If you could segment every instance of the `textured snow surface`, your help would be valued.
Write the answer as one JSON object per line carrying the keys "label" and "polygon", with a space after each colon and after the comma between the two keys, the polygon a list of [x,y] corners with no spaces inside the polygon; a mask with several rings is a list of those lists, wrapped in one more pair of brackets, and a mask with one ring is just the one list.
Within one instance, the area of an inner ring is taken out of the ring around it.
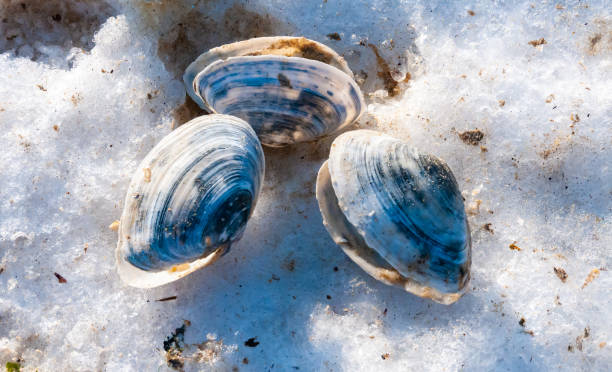
{"label": "textured snow surface", "polygon": [[[612,369],[612,267],[612,83],[612,17],[609,2],[504,2],[318,1],[252,0],[247,2],[201,1],[5,1],[0,1],[0,366],[17,361],[25,371],[157,371],[178,370],[330,371],[414,370],[603,371]],[[474,240],[471,290],[453,306],[439,305],[374,281],[336,247],[323,227],[314,194],[316,172],[328,154],[331,139],[284,149],[266,149],[266,178],[261,198],[242,240],[218,262],[175,283],[146,291],[122,285],[115,270],[114,253],[117,236],[108,226],[120,217],[125,190],[141,159],[162,137],[200,111],[187,99],[180,79],[183,69],[201,52],[226,42],[274,34],[301,35],[324,42],[343,54],[359,80],[369,105],[368,112],[355,127],[383,130],[447,161],[462,188]],[[171,342],[165,342],[174,332],[181,351]]]}

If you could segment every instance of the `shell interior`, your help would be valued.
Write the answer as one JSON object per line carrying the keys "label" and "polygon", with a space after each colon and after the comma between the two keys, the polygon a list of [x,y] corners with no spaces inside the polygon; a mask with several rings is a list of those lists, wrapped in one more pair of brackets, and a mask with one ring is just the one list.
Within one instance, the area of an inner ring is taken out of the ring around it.
{"label": "shell interior", "polygon": [[167,135],[144,158],[130,183],[120,224],[117,254],[119,274],[126,283],[138,287],[154,287],[174,280],[213,262],[230,248],[231,244],[240,238],[255,205],[264,175],[264,162],[262,148],[252,128],[241,119],[225,115],[210,115],[196,118]]}
{"label": "shell interior", "polygon": [[401,141],[374,131],[360,130],[345,133],[337,138],[332,147],[329,160],[321,168],[317,181],[317,197],[326,227],[332,237],[354,261],[375,278],[389,284],[399,286],[412,293],[445,304],[454,303],[467,289],[471,259],[471,245],[470,234],[460,192],[451,171],[445,163],[434,157],[420,154]]}

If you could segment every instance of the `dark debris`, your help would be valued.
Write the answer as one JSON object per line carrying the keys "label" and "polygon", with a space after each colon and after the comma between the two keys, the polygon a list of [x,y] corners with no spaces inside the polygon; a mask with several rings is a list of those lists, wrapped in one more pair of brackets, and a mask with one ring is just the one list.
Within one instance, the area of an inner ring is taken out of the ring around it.
{"label": "dark debris", "polygon": [[255,347],[259,345],[260,343],[257,341],[256,340],[257,337],[252,337],[254,338],[249,338],[248,340],[244,342],[244,345],[248,347]]}
{"label": "dark debris", "polygon": [[59,280],[57,281],[62,284],[67,283],[67,281],[63,276],[56,272],[54,273],[55,277]]}
{"label": "dark debris", "polygon": [[473,130],[469,130],[458,134],[460,138],[464,143],[469,145],[476,146],[481,142],[484,137],[484,133],[481,131],[477,129]]}
{"label": "dark debris", "polygon": [[341,39],[340,35],[336,32],[328,34],[327,33],[327,37],[332,40],[340,41]]}
{"label": "dark debris", "polygon": [[555,267],[553,269],[558,278],[564,283],[565,283],[568,277],[568,275],[565,271],[564,269]]}

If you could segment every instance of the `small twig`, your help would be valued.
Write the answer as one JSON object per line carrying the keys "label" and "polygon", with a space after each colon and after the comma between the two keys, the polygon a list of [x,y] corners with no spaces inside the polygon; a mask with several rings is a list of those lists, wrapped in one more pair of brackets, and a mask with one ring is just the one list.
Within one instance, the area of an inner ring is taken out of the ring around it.
{"label": "small twig", "polygon": [[67,283],[67,280],[61,275],[56,272],[54,274],[58,280],[58,282],[64,284],[62,283]]}
{"label": "small twig", "polygon": [[156,300],[157,302],[161,302],[175,300],[177,299],[177,296],[172,296],[168,297]]}

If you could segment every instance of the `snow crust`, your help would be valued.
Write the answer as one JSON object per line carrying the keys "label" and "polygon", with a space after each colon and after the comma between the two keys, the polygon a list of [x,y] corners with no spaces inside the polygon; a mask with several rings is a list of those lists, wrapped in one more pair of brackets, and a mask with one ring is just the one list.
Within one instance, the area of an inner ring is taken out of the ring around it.
{"label": "snow crust", "polygon": [[[612,368],[612,277],[610,273],[612,230],[612,18],[607,1],[537,2],[303,1],[69,1],[0,2],[0,70],[0,363],[19,362],[25,371],[74,371],[261,370],[401,371],[412,370],[604,371]],[[119,219],[127,186],[142,157],[174,127],[201,113],[187,98],[180,78],[185,67],[208,48],[251,37],[277,34],[300,35],[326,43],[345,57],[367,97],[368,113],[354,127],[382,130],[446,160],[462,188],[473,234],[472,289],[453,306],[440,305],[375,281],[350,261],[325,232],[313,193],[317,170],[327,157],[332,138],[282,149],[266,149],[266,177],[262,194],[242,240],[215,264],[172,284],[146,291],[125,286],[116,273],[114,257],[117,235],[108,225]],[[166,352],[163,344],[184,325],[183,351]],[[179,360],[184,366],[168,363],[167,358]]]}

